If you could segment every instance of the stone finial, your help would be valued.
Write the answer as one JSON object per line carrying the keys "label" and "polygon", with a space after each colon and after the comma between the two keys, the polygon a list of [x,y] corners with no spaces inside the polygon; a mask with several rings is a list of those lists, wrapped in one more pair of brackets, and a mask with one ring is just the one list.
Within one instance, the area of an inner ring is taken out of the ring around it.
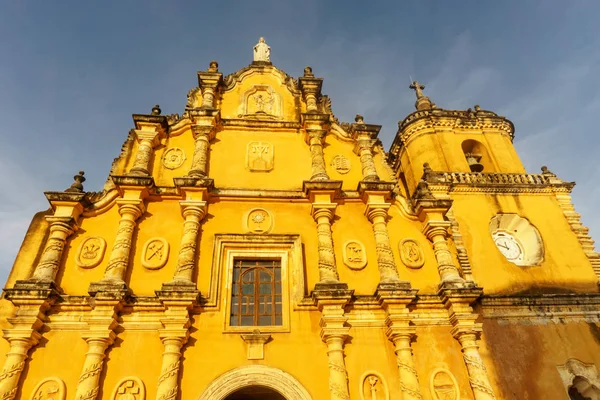
{"label": "stone finial", "polygon": [[415,200],[424,199],[434,200],[435,198],[431,192],[429,188],[429,185],[425,180],[421,179],[418,183],[413,197],[414,197]]}
{"label": "stone finial", "polygon": [[160,108],[158,104],[156,104],[152,109],[151,115],[161,115],[162,110]]}
{"label": "stone finial", "polygon": [[409,88],[415,90],[415,92],[417,99],[415,103],[416,110],[429,110],[433,108],[432,103],[428,97],[423,94],[423,89],[425,89],[425,85],[421,84],[417,81],[413,81]]}
{"label": "stone finial", "polygon": [[209,65],[208,72],[218,72],[218,62],[214,60],[212,61],[211,61]]}
{"label": "stone finial", "polygon": [[83,188],[83,183],[86,179],[84,176],[84,171],[79,171],[79,173],[73,177],[74,181],[75,181],[69,188],[64,191],[67,192],[74,192],[81,193],[84,191]]}
{"label": "stone finial", "polygon": [[304,77],[306,77],[310,78],[314,77],[314,75],[311,67],[310,66],[306,66],[304,69]]}
{"label": "stone finial", "polygon": [[259,41],[254,47],[254,61],[270,62],[270,48],[266,43],[264,38],[260,37]]}
{"label": "stone finial", "polygon": [[364,124],[364,119],[362,115],[358,114],[355,117],[355,122],[358,124]]}
{"label": "stone finial", "polygon": [[557,176],[554,173],[549,170],[547,166],[542,166],[541,169],[543,175],[548,175]]}
{"label": "stone finial", "polygon": [[476,104],[475,106],[474,104],[474,110],[477,112],[481,111],[481,109],[480,105]]}

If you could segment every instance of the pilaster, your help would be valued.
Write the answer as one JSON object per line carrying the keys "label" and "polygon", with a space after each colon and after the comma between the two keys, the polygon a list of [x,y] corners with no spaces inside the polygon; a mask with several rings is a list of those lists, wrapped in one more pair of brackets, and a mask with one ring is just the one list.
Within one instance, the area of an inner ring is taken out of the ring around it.
{"label": "pilaster", "polygon": [[315,181],[330,180],[326,170],[323,149],[323,141],[329,129],[329,114],[321,114],[314,112],[316,113],[306,113],[302,114],[302,121],[305,134],[305,141],[310,146],[311,156],[311,176],[310,181]]}
{"label": "pilaster", "polygon": [[207,177],[208,173],[208,157],[210,142],[214,139],[219,121],[219,114],[217,110],[207,108],[206,110],[194,111],[190,112],[193,120],[192,131],[195,142],[194,152],[193,156],[191,169],[188,173],[188,177]]}
{"label": "pilaster", "polygon": [[327,345],[327,350],[329,373],[329,378],[330,400],[349,400],[348,377],[344,359],[344,345],[349,336],[350,327],[347,323],[348,318],[345,314],[345,307],[350,300],[353,294],[353,290],[316,290],[311,293],[314,301],[322,315],[320,322],[321,330],[320,334],[322,339]]}
{"label": "pilaster", "polygon": [[138,142],[138,147],[134,164],[128,174],[138,176],[147,176],[151,175],[149,171],[151,165],[154,149],[166,135],[168,127],[166,117],[160,115],[161,110],[158,106],[154,106],[152,115],[146,115],[134,114],[133,119],[136,127],[133,131]]}
{"label": "pilaster", "polygon": [[321,91],[323,82],[323,78],[316,78],[314,75],[311,67],[307,66],[304,70],[304,74],[303,77],[299,78],[299,85],[302,92],[303,97],[306,103],[306,109],[307,113],[317,113],[318,111],[317,101],[321,96]]}
{"label": "pilaster", "polygon": [[350,132],[355,141],[354,152],[356,154],[360,157],[363,177],[363,181],[379,181],[379,177],[377,173],[373,159],[372,149],[377,141],[377,137],[381,127],[380,125],[375,125],[365,124],[362,116],[358,115],[355,118],[355,123],[351,125]]}
{"label": "pilaster", "polygon": [[203,100],[201,109],[210,110],[216,109],[216,97],[219,86],[222,81],[222,73],[218,72],[218,63],[212,60],[207,71],[199,71],[197,74],[199,87],[202,92]]}
{"label": "pilaster", "polygon": [[317,224],[318,250],[319,259],[318,263],[319,273],[319,281],[315,286],[315,290],[322,288],[347,288],[347,284],[340,282],[337,270],[331,226],[337,206],[335,199],[341,190],[342,181],[316,181],[318,182],[305,181],[303,185],[304,190],[312,204],[311,207],[311,214]]}

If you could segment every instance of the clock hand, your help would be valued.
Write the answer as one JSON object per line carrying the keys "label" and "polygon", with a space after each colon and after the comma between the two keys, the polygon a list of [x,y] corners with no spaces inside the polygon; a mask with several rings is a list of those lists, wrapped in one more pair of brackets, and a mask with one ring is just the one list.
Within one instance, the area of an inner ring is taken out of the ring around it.
{"label": "clock hand", "polygon": [[506,245],[503,245],[499,243],[497,243],[499,247],[500,246],[503,247],[508,250],[510,248]]}

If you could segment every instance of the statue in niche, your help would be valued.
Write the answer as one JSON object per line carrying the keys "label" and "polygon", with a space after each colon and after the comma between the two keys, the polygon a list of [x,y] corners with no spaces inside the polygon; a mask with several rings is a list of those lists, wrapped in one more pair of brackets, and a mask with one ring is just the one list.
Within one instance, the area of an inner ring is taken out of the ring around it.
{"label": "statue in niche", "polygon": [[266,43],[264,38],[260,37],[259,41],[254,47],[254,61],[259,61],[270,62],[270,48]]}

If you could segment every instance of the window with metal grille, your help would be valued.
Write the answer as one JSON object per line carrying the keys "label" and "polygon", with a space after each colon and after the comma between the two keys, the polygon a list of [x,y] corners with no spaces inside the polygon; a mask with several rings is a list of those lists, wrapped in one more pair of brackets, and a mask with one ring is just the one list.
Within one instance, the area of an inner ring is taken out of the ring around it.
{"label": "window with metal grille", "polygon": [[230,326],[282,326],[282,293],[281,270],[281,260],[265,259],[236,259],[233,270],[232,291]]}

